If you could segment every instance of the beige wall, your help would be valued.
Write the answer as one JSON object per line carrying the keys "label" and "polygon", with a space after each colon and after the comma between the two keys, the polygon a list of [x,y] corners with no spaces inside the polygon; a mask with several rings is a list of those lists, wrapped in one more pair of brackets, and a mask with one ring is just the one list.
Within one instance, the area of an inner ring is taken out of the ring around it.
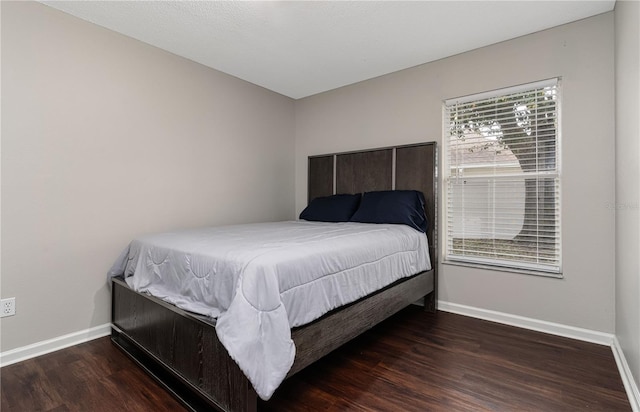
{"label": "beige wall", "polygon": [[[291,218],[304,207],[306,198],[306,159],[307,155],[441,139],[441,102],[445,99],[562,75],[563,79],[562,146],[564,280],[441,265],[440,296],[441,300],[607,332],[615,331],[614,309],[632,311],[633,303],[614,304],[615,227],[614,204],[614,37],[613,12],[296,101],[284,97],[38,4],[2,2],[2,293],[2,297],[16,296],[18,315],[1,320],[3,351],[109,322],[109,292],[105,285],[105,272],[128,241],[137,234],[183,227]],[[615,34],[629,39],[629,28]]]}
{"label": "beige wall", "polygon": [[616,237],[616,334],[636,382],[640,383],[640,226],[639,214],[640,210],[640,126],[639,122],[640,110],[640,3],[636,1],[622,1],[618,0],[615,7],[616,75]]}
{"label": "beige wall", "polygon": [[614,203],[614,39],[613,12],[602,15],[487,47],[296,101],[296,208],[298,212],[304,207],[306,196],[306,157],[310,155],[433,140],[440,142],[442,133],[442,101],[449,98],[555,77],[562,76],[562,223],[564,280],[448,265],[440,266],[440,300],[606,332],[614,332],[614,254],[615,228],[614,211],[606,206]]}
{"label": "beige wall", "polygon": [[17,316],[1,319],[3,351],[110,322],[109,290],[106,286],[106,271],[132,237],[143,233],[206,225],[287,219],[294,215],[294,105],[290,99],[78,19],[38,3],[2,3],[2,298],[16,296]]}

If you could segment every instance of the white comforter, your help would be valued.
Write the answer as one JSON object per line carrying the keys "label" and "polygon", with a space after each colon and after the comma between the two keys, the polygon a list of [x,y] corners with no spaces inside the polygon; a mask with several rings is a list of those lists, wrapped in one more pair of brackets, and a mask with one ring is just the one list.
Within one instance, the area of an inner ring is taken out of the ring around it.
{"label": "white comforter", "polygon": [[217,318],[216,331],[221,342],[249,379],[262,399],[268,400],[291,368],[296,353],[289,329],[311,322],[334,308],[354,301],[397,280],[430,268],[426,235],[406,226],[353,223],[330,223],[290,221],[284,222],[217,227],[145,236],[133,241],[110,270],[109,276],[124,275],[129,286],[136,291],[148,293],[189,311]]}

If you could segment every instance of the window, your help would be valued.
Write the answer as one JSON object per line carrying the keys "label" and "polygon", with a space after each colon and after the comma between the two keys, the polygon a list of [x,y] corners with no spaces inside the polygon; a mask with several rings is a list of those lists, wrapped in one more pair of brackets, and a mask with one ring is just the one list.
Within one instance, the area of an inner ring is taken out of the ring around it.
{"label": "window", "polygon": [[560,236],[559,109],[559,79],[555,79],[446,101],[444,105],[444,130],[445,164],[444,168],[446,227],[445,261],[513,269],[555,276],[561,274]]}

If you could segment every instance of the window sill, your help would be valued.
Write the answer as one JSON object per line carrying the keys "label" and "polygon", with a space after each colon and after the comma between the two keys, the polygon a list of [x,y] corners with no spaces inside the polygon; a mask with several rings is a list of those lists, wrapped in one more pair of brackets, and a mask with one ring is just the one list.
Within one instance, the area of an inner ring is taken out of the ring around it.
{"label": "window sill", "polygon": [[517,274],[521,274],[537,276],[551,278],[559,279],[563,279],[564,277],[562,273],[555,273],[522,269],[518,268],[498,266],[494,266],[490,265],[474,263],[456,261],[448,260],[443,260],[441,263],[445,265],[457,266],[466,267],[485,270],[495,271],[506,272]]}

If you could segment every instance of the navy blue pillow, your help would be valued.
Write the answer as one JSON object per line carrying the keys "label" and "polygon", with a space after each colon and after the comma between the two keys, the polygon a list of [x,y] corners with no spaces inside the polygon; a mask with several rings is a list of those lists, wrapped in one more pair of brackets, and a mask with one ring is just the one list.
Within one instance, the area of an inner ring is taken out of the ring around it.
{"label": "navy blue pillow", "polygon": [[426,233],[427,227],[427,221],[424,207],[425,201],[422,192],[410,190],[396,190],[394,191],[385,191],[365,192],[362,197],[359,208],[351,218],[351,222],[374,223],[404,224]]}
{"label": "navy blue pillow", "polygon": [[361,199],[361,194],[340,194],[331,196],[314,198],[311,202],[300,214],[300,218],[309,221],[338,222],[348,222],[358,207]]}

